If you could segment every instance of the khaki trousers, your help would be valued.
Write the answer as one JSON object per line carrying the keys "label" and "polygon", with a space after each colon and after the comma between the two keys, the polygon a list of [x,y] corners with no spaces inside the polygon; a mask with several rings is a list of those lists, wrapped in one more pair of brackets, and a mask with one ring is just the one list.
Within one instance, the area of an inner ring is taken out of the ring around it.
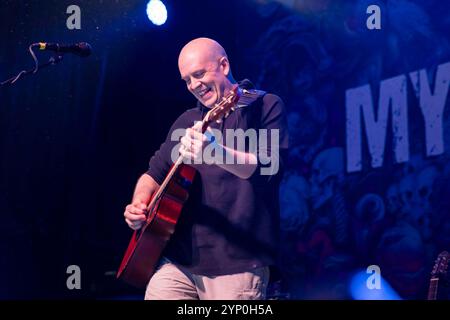
{"label": "khaki trousers", "polygon": [[256,268],[245,272],[227,275],[215,276],[205,276],[192,274],[179,268],[178,266],[163,258],[156,271],[148,283],[145,295],[145,300],[246,300],[264,300],[269,279],[269,267],[264,267]]}

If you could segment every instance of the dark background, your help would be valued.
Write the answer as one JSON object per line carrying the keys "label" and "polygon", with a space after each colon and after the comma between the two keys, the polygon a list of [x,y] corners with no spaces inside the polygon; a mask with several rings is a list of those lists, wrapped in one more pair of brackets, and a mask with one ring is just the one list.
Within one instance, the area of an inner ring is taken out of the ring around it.
{"label": "dark background", "polygon": [[[367,83],[377,86],[382,79],[424,68],[431,70],[450,59],[448,31],[450,6],[439,1],[372,1],[382,7],[383,30],[369,31],[365,28],[367,1],[285,1],[290,7],[275,1],[165,1],[169,16],[165,25],[158,27],[151,24],[145,13],[146,1],[2,0],[0,4],[0,81],[34,66],[27,46],[38,41],[66,43],[89,42],[94,50],[87,59],[67,54],[61,63],[19,80],[12,86],[0,87],[0,299],[141,298],[143,293],[117,281],[114,276],[131,234],[123,219],[123,210],[130,200],[137,178],[146,170],[148,161],[164,139],[171,124],[184,110],[195,103],[179,76],[177,65],[178,53],[184,44],[198,36],[212,37],[224,46],[230,58],[235,79],[249,78],[263,89],[280,95],[287,102],[295,149],[290,158],[282,196],[284,242],[281,281],[275,291],[285,298],[351,299],[348,283],[351,273],[377,263],[401,298],[424,299],[430,272],[437,253],[449,247],[445,194],[449,183],[432,180],[441,186],[434,189],[434,206],[439,214],[432,230],[436,237],[419,239],[420,244],[411,248],[402,242],[393,250],[384,250],[383,244],[421,234],[384,219],[368,242],[358,242],[358,232],[362,229],[355,213],[358,200],[368,193],[377,194],[383,203],[387,203],[386,191],[390,184],[399,182],[406,166],[387,162],[383,168],[351,175],[341,172],[347,183],[334,185],[334,195],[341,194],[346,207],[333,218],[318,221],[305,190],[310,187],[315,158],[322,150],[345,147],[345,90]],[[422,136],[416,135],[411,153],[423,159],[421,167],[436,166],[443,178],[448,176],[446,155],[429,160],[424,158]],[[68,30],[66,8],[73,3],[81,7],[81,30]],[[77,265],[81,268],[82,290],[67,290],[68,265]],[[393,252],[401,252],[399,265],[389,260]],[[39,62],[46,62],[51,53],[38,52]],[[416,109],[410,121],[423,123]],[[417,268],[403,269],[412,261],[419,264]],[[321,248],[311,244],[320,237]],[[418,284],[412,287],[407,283],[412,278]],[[336,229],[344,234],[343,239],[336,235]]]}

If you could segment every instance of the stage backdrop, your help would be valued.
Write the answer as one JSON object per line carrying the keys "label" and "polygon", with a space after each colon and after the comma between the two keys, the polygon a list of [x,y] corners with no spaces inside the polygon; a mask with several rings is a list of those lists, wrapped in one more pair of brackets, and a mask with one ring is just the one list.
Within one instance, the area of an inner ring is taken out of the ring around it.
{"label": "stage backdrop", "polygon": [[[291,139],[289,160],[281,191],[282,207],[282,228],[284,236],[281,267],[285,288],[294,298],[355,298],[359,293],[349,290],[356,270],[364,270],[369,284],[376,268],[394,291],[393,297],[425,299],[433,261],[439,253],[450,248],[449,177],[450,122],[447,98],[450,80],[449,13],[450,7],[447,3],[434,1],[362,1],[327,1],[285,2],[285,7],[271,1],[258,8],[259,24],[249,19],[239,40],[243,43],[252,38],[252,51],[247,53],[248,63],[254,66],[256,83],[260,87],[278,93],[285,100],[288,110]],[[370,27],[374,12],[365,10],[375,3],[380,14],[379,29]]]}
{"label": "stage backdrop", "polygon": [[[282,240],[278,272],[273,274],[269,294],[272,299],[360,299],[375,294],[383,298],[426,299],[431,270],[438,253],[450,249],[450,128],[448,93],[450,78],[450,3],[432,0],[338,1],[327,0],[283,1],[165,1],[170,15],[165,26],[152,26],[145,15],[146,1],[23,1],[0,2],[0,33],[3,43],[0,47],[0,80],[7,79],[20,70],[34,66],[26,48],[33,42],[89,42],[93,48],[92,56],[84,59],[67,54],[61,63],[0,89],[0,251],[0,298],[142,298],[142,293],[116,281],[114,275],[131,234],[121,216],[131,197],[136,180],[146,169],[148,160],[164,139],[173,120],[195,102],[180,79],[177,68],[178,52],[186,42],[196,37],[205,36],[218,40],[227,50],[235,77],[250,79],[259,88],[279,95],[286,103],[290,133],[290,148],[280,193]],[[77,4],[81,10],[81,30],[69,30],[66,25],[68,5]],[[70,265],[81,269],[81,288],[68,289],[67,280],[71,273]],[[45,62],[51,54],[39,53],[40,62]]]}

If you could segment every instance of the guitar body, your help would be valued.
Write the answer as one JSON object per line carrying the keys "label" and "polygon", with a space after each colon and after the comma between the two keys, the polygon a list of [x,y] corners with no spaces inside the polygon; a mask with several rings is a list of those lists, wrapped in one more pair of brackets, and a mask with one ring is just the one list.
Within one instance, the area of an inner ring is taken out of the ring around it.
{"label": "guitar body", "polygon": [[181,164],[168,183],[164,193],[156,201],[147,218],[147,221],[141,229],[134,232],[117,273],[117,277],[132,285],[144,289],[153,274],[161,256],[162,252],[174,231],[184,204],[188,198],[188,190],[193,181],[196,171],[193,167],[187,165]]}

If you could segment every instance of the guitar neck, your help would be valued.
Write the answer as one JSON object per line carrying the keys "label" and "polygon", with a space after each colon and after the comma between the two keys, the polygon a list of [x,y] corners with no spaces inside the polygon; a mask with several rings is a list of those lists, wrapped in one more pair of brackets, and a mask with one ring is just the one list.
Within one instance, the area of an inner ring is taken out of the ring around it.
{"label": "guitar neck", "polygon": [[439,278],[434,277],[430,279],[430,283],[428,293],[428,300],[436,300],[437,296],[438,283],[439,279]]}
{"label": "guitar neck", "polygon": [[[177,160],[171,168],[169,172],[164,180],[156,192],[153,196],[148,206],[147,207],[147,211],[152,213],[152,209],[158,200],[162,195],[166,189],[166,188],[173,176],[176,172],[180,164],[182,163],[183,157],[180,155]],[[150,214],[147,220],[151,220],[151,216]]]}
{"label": "guitar neck", "polygon": [[[150,213],[153,207],[158,200],[165,191],[167,186],[176,172],[178,168],[183,161],[183,157],[181,154],[177,159],[176,161],[171,168],[161,185],[152,198],[148,206],[147,205],[147,209]],[[205,132],[207,128],[210,123],[210,121],[203,119],[201,128],[203,133]],[[149,214],[148,220],[150,220],[150,216]]]}

